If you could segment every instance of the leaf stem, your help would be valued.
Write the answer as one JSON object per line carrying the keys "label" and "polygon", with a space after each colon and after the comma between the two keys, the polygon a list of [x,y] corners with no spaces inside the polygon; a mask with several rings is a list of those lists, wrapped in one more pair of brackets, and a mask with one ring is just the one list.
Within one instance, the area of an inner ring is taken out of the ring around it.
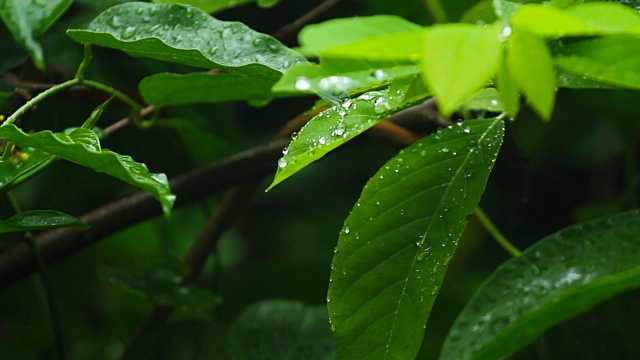
{"label": "leaf stem", "polygon": [[91,87],[113,95],[118,98],[132,107],[135,112],[142,110],[143,106],[133,99],[122,92],[114,88],[96,81],[88,80],[82,80],[81,83],[89,87]]}
{"label": "leaf stem", "polygon": [[507,240],[505,236],[503,235],[486,215],[480,207],[475,207],[474,214],[484,227],[501,246],[516,258],[522,254],[520,250],[519,250]]}
{"label": "leaf stem", "polygon": [[89,64],[92,58],[92,52],[91,45],[89,44],[84,44],[84,54],[83,59],[77,71],[75,78],[81,81],[85,81],[84,80],[85,71]]}
{"label": "leaf stem", "polygon": [[[45,295],[56,343],[56,350],[59,360],[63,360],[67,359],[65,351],[65,345],[63,327],[58,305],[55,297],[53,293],[53,287],[48,274],[43,257],[36,244],[30,231],[25,232],[25,240],[26,244],[34,258],[45,291]],[[9,191],[7,196],[16,214],[22,213],[22,209],[13,192]]]}
{"label": "leaf stem", "polygon": [[42,92],[33,98],[13,113],[2,125],[12,124],[19,118],[23,115],[35,105],[43,100],[48,97],[54,94],[65,90],[77,85],[82,82],[78,79],[75,78],[54,86]]}
{"label": "leaf stem", "polygon": [[445,23],[449,22],[448,17],[440,0],[423,0],[426,8],[430,16],[435,23]]}

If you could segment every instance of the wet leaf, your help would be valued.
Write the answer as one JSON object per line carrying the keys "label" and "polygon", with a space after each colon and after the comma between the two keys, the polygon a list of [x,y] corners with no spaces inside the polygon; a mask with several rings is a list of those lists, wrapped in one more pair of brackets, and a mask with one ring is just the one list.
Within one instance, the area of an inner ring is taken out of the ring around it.
{"label": "wet leaf", "polygon": [[511,19],[516,12],[522,5],[522,1],[500,0],[492,0],[494,10],[497,17],[502,20],[502,22],[506,24],[510,23]]}
{"label": "wet leaf", "polygon": [[500,103],[500,99],[498,91],[494,88],[487,88],[479,91],[475,94],[462,106],[464,110],[484,110],[492,112],[503,112],[504,110],[502,104]]}
{"label": "wet leaf", "polygon": [[380,121],[406,108],[425,100],[428,94],[422,83],[422,79],[418,76],[410,78],[397,80],[384,90],[368,92],[354,99],[346,100],[341,104],[322,112],[310,120],[292,140],[291,144],[283,152],[284,156],[278,161],[278,169],[273,182],[267,190],[273,187],[315,161],[319,159],[332,150],[342,145],[373,126]]}
{"label": "wet leaf", "polygon": [[96,171],[105,173],[151,193],[161,202],[165,215],[170,213],[175,197],[170,191],[166,175],[150,173],[145,165],[134,161],[131,157],[118,154],[108,150],[102,150],[97,136],[92,130],[81,128],[77,129],[69,135],[47,131],[43,131],[32,134],[26,134],[14,125],[0,125],[0,138],[5,139],[23,148],[35,148],[75,163],[91,168]]}
{"label": "wet leaf", "polygon": [[183,75],[166,73],[161,73],[146,77],[139,83],[139,89],[143,98],[148,104],[161,107],[163,106],[227,101],[236,100],[268,100],[272,98],[271,88],[275,82],[269,80],[237,74],[225,73],[216,74],[202,73],[192,73]]}
{"label": "wet leaf", "polygon": [[478,119],[460,123],[425,138],[401,152],[378,171],[367,184],[343,227],[334,256],[327,301],[340,359],[348,360],[357,359],[414,359],[421,345],[424,331],[433,303],[442,283],[449,262],[454,254],[460,237],[467,223],[466,218],[478,204],[502,141],[504,123],[497,119]]}
{"label": "wet leaf", "polygon": [[495,74],[501,58],[502,47],[497,26],[482,27],[468,24],[451,24],[433,27],[427,30],[425,49],[423,73],[426,81],[438,101],[439,109],[444,117],[449,117],[457,108],[461,104],[481,88],[486,86]]}
{"label": "wet leaf", "polygon": [[232,360],[287,360],[301,359],[310,360],[325,360],[338,359],[334,340],[329,326],[327,309],[323,307],[313,307],[292,301],[269,300],[252,305],[241,313],[232,325],[227,340],[228,352]]}
{"label": "wet leaf", "polygon": [[158,4],[174,3],[188,5],[198,8],[208,13],[210,13],[221,10],[241,5],[255,1],[253,0],[153,0],[150,2]]}
{"label": "wet leaf", "polygon": [[188,6],[176,4],[151,4],[140,2],[133,2],[115,6],[106,10],[90,23],[87,30],[68,30],[67,33],[73,40],[121,50],[133,56],[145,57],[199,67],[217,69],[275,81],[290,66],[296,63],[305,61],[301,55],[285,46],[270,36],[256,32],[239,22],[228,22],[217,20],[201,10]]}
{"label": "wet leaf", "polygon": [[501,62],[496,77],[496,86],[498,90],[499,99],[504,108],[505,113],[512,118],[515,118],[520,108],[520,94],[517,82],[509,67],[505,56]]}
{"label": "wet leaf", "polygon": [[640,212],[636,210],[570,227],[539,241],[524,252],[520,257],[514,258],[501,265],[484,284],[458,317],[445,343],[440,360],[488,359],[503,358],[533,340],[544,331],[561,322],[586,311],[601,302],[617,294],[640,286]]}
{"label": "wet leaf", "polygon": [[51,154],[48,153],[39,149],[29,148],[24,148],[18,152],[8,161],[0,161],[0,194],[3,194],[10,190],[27,178],[30,173],[45,165],[46,162],[51,158]]}
{"label": "wet leaf", "polygon": [[46,230],[55,228],[70,227],[75,227],[87,230],[90,226],[86,224],[74,217],[58,211],[50,210],[34,210],[20,213],[5,220],[0,220],[0,233],[26,231]]}
{"label": "wet leaf", "polygon": [[392,62],[399,65],[412,65],[419,64],[424,54],[425,30],[421,29],[403,32],[380,36],[330,48],[324,51],[321,55],[321,59],[339,59],[346,60],[348,59],[360,61],[364,60],[372,62]]}
{"label": "wet leaf", "polygon": [[43,52],[40,44],[37,40],[65,11],[72,2],[71,0],[0,0],[0,16],[18,43],[27,49],[34,63],[38,68],[43,69],[45,65]]}

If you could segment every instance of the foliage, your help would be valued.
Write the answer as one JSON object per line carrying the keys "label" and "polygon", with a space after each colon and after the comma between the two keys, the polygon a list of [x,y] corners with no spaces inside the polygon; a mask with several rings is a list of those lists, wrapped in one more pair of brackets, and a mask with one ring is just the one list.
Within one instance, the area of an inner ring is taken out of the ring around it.
{"label": "foliage", "polygon": [[[553,344],[567,342],[553,331],[562,327],[572,337],[574,323],[608,305],[623,319],[639,307],[616,305],[639,288],[638,213],[637,113],[633,90],[640,88],[639,66],[640,16],[635,2],[493,0],[420,3],[438,25],[425,26],[396,15],[378,15],[379,1],[360,1],[375,10],[370,16],[354,17],[346,5],[336,17],[300,28],[297,49],[284,44],[288,32],[307,17],[277,32],[279,38],[254,30],[272,22],[266,14],[301,12],[292,1],[200,1],[4,1],[0,1],[0,16],[8,31],[0,35],[24,49],[4,52],[0,67],[5,73],[0,95],[2,105],[0,191],[7,198],[0,233],[23,232],[25,237],[7,236],[0,243],[0,284],[10,287],[2,307],[18,314],[30,306],[15,301],[32,291],[18,280],[36,269],[42,278],[47,309],[53,328],[52,336],[28,336],[16,314],[0,314],[2,344],[9,358],[28,358],[36,352],[66,358],[135,358],[140,357],[262,359],[439,359],[553,358],[586,358],[581,350]],[[621,346],[593,342],[591,354],[619,352],[621,358],[640,357],[637,326],[619,327]],[[529,204],[520,148],[531,160],[535,192]],[[507,260],[490,244],[482,244],[480,225],[513,257]],[[65,309],[74,308],[72,317],[60,317],[56,288],[64,286]],[[481,201],[519,247],[509,242],[479,207]],[[561,181],[574,171],[569,183],[587,188],[578,196]],[[367,136],[401,148],[400,152],[369,144]],[[276,174],[269,187],[255,180],[269,169]],[[79,325],[100,312],[100,330]],[[83,255],[47,266],[99,241]],[[531,206],[529,220],[515,220],[525,207]],[[122,182],[142,190],[128,196]],[[464,7],[458,23],[446,18]],[[267,189],[249,206],[255,189]],[[87,286],[82,302],[73,291]],[[283,127],[269,141],[267,134],[275,126]],[[233,185],[221,198],[210,194]],[[589,167],[607,169],[598,178]],[[165,218],[137,224],[164,212]],[[62,322],[78,323],[65,332]],[[60,210],[21,210],[54,206]],[[414,8],[399,5],[398,14]],[[86,214],[75,218],[60,211]],[[283,125],[282,116],[295,118]]]}

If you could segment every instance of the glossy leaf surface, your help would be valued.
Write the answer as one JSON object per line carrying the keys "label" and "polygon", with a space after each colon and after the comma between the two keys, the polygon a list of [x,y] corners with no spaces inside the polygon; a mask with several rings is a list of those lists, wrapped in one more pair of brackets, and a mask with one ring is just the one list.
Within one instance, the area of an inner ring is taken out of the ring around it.
{"label": "glossy leaf surface", "polygon": [[462,108],[467,111],[474,110],[484,110],[492,112],[503,112],[504,108],[500,101],[499,92],[494,88],[486,88],[479,91],[471,97],[468,101],[463,104]]}
{"label": "glossy leaf surface", "polygon": [[146,57],[199,67],[219,69],[272,80],[277,80],[286,69],[295,63],[304,61],[301,55],[285,46],[270,36],[253,31],[242,23],[221,21],[196,8],[177,4],[151,4],[139,2],[133,2],[115,6],[106,10],[90,23],[87,30],[68,30],[68,34],[73,40],[121,50],[138,57]]}
{"label": "glossy leaf surface", "polygon": [[640,214],[637,210],[570,227],[539,241],[528,249],[519,257],[511,259],[499,267],[467,305],[456,321],[445,343],[441,356],[442,360],[489,359],[502,358],[533,340],[544,331],[561,322],[585,311],[616,294],[640,286]]}
{"label": "glossy leaf surface", "polygon": [[423,139],[401,152],[378,171],[367,184],[343,227],[335,252],[327,301],[341,360],[374,359],[398,360],[413,359],[418,352],[433,303],[443,280],[449,262],[455,252],[460,237],[467,223],[466,218],[477,206],[501,144],[503,135],[503,121],[496,119],[479,119],[457,124]]}
{"label": "glossy leaf surface", "polygon": [[44,57],[41,45],[36,39],[44,34],[45,32],[68,7],[72,2],[72,0],[0,0],[0,16],[18,43],[27,49],[34,63],[39,69],[44,69]]}
{"label": "glossy leaf surface", "polygon": [[424,29],[416,30],[380,36],[330,48],[322,53],[321,59],[333,58],[344,59],[365,60],[373,62],[391,62],[409,65],[418,64],[423,56],[425,33]]}
{"label": "glossy leaf surface", "polygon": [[208,13],[210,13],[244,4],[249,3],[255,0],[153,0],[150,2],[159,4],[174,3],[189,5],[200,9]]}
{"label": "glossy leaf surface", "polygon": [[31,147],[39,149],[48,153],[92,169],[98,172],[106,173],[152,194],[161,202],[163,209],[166,214],[170,213],[175,197],[170,191],[166,175],[150,173],[145,165],[134,161],[131,157],[118,154],[108,150],[102,150],[97,136],[92,130],[80,128],[75,130],[69,135],[47,131],[43,131],[32,134],[26,134],[12,124],[0,126],[0,138],[10,141],[23,148]]}
{"label": "glossy leaf surface", "polygon": [[327,360],[338,359],[335,344],[328,321],[328,314],[326,308],[308,306],[299,302],[276,300],[271,300],[254,304],[242,312],[231,326],[227,341],[228,353],[233,360],[294,360],[298,359],[313,360]]}
{"label": "glossy leaf surface", "polygon": [[278,169],[274,180],[269,189],[296,173],[308,165],[322,157],[332,150],[342,145],[373,126],[380,121],[408,107],[425,100],[428,95],[419,76],[395,81],[387,89],[365,93],[357,98],[344,101],[343,103],[320,113],[309,121],[294,138],[288,148],[283,151],[283,156],[278,162]]}
{"label": "glossy leaf surface", "polygon": [[55,228],[70,227],[75,227],[87,230],[90,226],[86,224],[74,217],[58,211],[48,210],[35,210],[33,211],[27,211],[13,216],[5,220],[0,220],[0,233],[26,231],[46,230]]}
{"label": "glossy leaf surface", "polygon": [[149,104],[156,106],[179,105],[184,104],[229,101],[234,100],[268,100],[272,97],[271,88],[274,82],[270,80],[237,74],[225,73],[216,74],[202,73],[192,73],[183,75],[166,73],[160,73],[144,78],[139,85],[140,92],[144,100]]}

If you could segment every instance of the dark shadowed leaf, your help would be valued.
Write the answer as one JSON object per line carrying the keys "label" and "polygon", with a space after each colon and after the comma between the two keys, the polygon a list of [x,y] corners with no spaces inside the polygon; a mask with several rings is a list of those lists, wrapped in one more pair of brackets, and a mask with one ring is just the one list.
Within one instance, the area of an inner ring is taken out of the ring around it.
{"label": "dark shadowed leaf", "polygon": [[597,304],[619,293],[640,286],[640,212],[636,210],[570,227],[541,240],[524,252],[520,257],[514,258],[499,267],[485,283],[459,316],[446,340],[441,356],[441,360],[492,359],[503,358],[533,340],[544,331],[561,322],[586,311]]}
{"label": "dark shadowed leaf", "polygon": [[368,359],[405,360],[414,358],[418,352],[433,303],[443,280],[449,262],[455,252],[460,237],[467,223],[466,217],[474,210],[482,194],[502,141],[504,123],[497,119],[479,119],[457,124],[425,138],[403,151],[381,168],[367,184],[343,227],[335,252],[327,301],[340,356],[343,360]]}
{"label": "dark shadowed leaf", "polygon": [[75,227],[87,230],[90,226],[86,224],[74,217],[58,211],[48,210],[35,210],[33,211],[27,211],[13,216],[5,220],[0,220],[0,233],[23,231],[45,230],[54,228],[71,227]]}
{"label": "dark shadowed leaf", "polygon": [[15,187],[18,184],[33,171],[45,165],[46,162],[51,158],[51,154],[48,153],[39,149],[29,148],[25,148],[17,152],[7,161],[0,162],[0,194],[3,194]]}

